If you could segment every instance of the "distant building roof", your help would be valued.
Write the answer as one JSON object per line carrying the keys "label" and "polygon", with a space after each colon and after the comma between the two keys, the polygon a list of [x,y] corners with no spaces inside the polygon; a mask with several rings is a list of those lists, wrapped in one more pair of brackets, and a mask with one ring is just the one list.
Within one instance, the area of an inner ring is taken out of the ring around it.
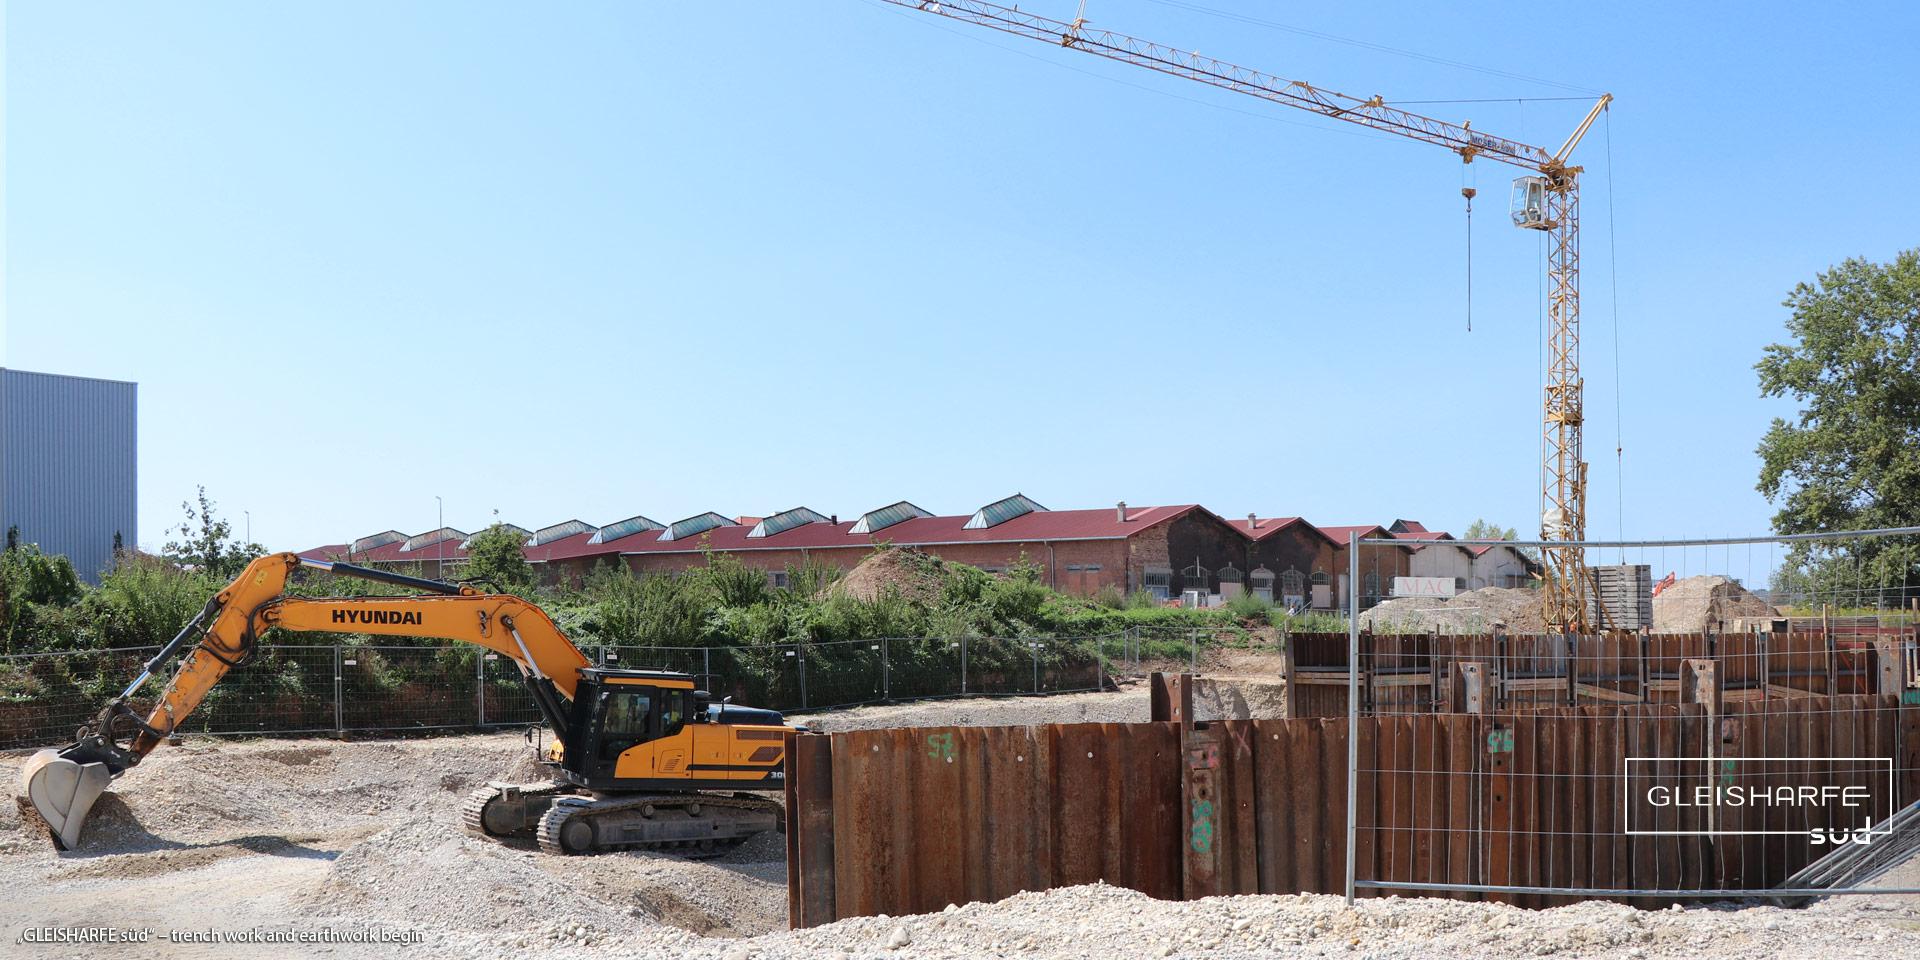
{"label": "distant building roof", "polygon": [[403,552],[412,552],[428,546],[448,540],[463,541],[470,535],[451,527],[441,527],[405,539],[401,548]]}
{"label": "distant building roof", "polygon": [[588,542],[594,544],[609,543],[619,539],[649,530],[656,531],[665,529],[665,525],[644,516],[636,516],[607,525],[595,532]]}
{"label": "distant building roof", "polygon": [[350,550],[350,544],[341,543],[320,546],[299,552],[297,556],[304,559],[323,561],[332,561],[344,558]]}
{"label": "distant building roof", "polygon": [[[522,527],[507,523],[496,524],[502,527],[508,531],[517,534],[524,542],[532,537],[532,532]],[[492,527],[490,526],[476,531],[461,542],[460,547],[463,551],[471,546],[473,537]]]}
{"label": "distant building roof", "polygon": [[755,539],[766,538],[806,524],[828,521],[828,517],[803,506],[789,509],[756,521],[746,536]]}
{"label": "distant building roof", "polygon": [[[1405,540],[1414,542],[1408,548],[1410,553],[1417,553],[1424,549],[1426,545],[1455,539],[1451,534],[1443,531],[1428,531],[1423,529],[1416,531],[1392,531],[1391,535],[1396,539]],[[1472,551],[1463,545],[1455,544],[1448,544],[1464,551],[1472,555]],[[1397,525],[1405,521],[1395,521]]]}
{"label": "distant building roof", "polygon": [[396,530],[388,530],[383,532],[369,535],[354,540],[350,546],[351,550],[356,553],[363,553],[392,543],[401,542],[407,539],[406,535]]}
{"label": "distant building roof", "polygon": [[1251,520],[1251,526],[1247,520],[1231,524],[1256,543],[1287,530],[1294,530],[1330,540],[1326,533],[1299,517],[1283,517],[1261,518],[1256,517]]}
{"label": "distant building roof", "polygon": [[931,513],[905,500],[866,513],[847,531],[851,534],[870,534],[910,519],[932,517]]}
{"label": "distant building roof", "polygon": [[1386,529],[1376,524],[1369,525],[1316,525],[1319,530],[1337,544],[1344,546],[1350,543],[1351,538],[1357,535],[1359,539],[1382,539],[1392,536]]}
{"label": "distant building roof", "polygon": [[744,525],[738,524],[718,513],[711,511],[677,521],[668,526],[657,538],[657,542],[669,542],[687,539],[720,527],[734,526],[746,529]]}
{"label": "distant building roof", "polygon": [[1046,508],[1026,496],[1017,493],[1006,498],[983,506],[966,521],[965,528],[971,530],[988,529],[1018,517],[1037,512],[1046,512]]}
{"label": "distant building roof", "polygon": [[1427,529],[1421,522],[1396,518],[1388,527],[1389,532],[1396,534],[1407,533],[1427,533]]}
{"label": "distant building roof", "polygon": [[584,533],[590,535],[598,530],[597,528],[578,519],[573,519],[544,527],[534,532],[526,545],[532,547],[542,545]]}

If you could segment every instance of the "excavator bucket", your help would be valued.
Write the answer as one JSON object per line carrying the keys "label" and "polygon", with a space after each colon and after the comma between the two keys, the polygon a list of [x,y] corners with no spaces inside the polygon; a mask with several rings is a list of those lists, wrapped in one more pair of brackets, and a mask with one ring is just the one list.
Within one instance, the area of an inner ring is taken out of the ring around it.
{"label": "excavator bucket", "polygon": [[63,751],[47,750],[37,751],[21,768],[19,791],[49,827],[57,844],[64,850],[74,849],[78,844],[87,815],[98,798],[114,779],[106,763],[83,762],[63,756]]}

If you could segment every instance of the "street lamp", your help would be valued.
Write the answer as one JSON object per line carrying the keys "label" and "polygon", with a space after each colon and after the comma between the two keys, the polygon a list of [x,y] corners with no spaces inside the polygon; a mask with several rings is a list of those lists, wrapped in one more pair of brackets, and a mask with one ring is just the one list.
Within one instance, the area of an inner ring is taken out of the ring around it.
{"label": "street lamp", "polygon": [[246,542],[249,548],[252,544],[250,511],[243,510],[243,514],[246,522]]}

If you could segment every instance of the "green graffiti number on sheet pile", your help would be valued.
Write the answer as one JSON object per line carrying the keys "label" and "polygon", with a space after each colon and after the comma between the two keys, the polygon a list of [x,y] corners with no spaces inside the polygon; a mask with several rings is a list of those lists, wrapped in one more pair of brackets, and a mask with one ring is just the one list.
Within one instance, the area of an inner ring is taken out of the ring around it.
{"label": "green graffiti number on sheet pile", "polygon": [[1514,732],[1510,729],[1497,729],[1490,732],[1487,737],[1488,751],[1492,753],[1509,753],[1513,751],[1514,743]]}
{"label": "green graffiti number on sheet pile", "polygon": [[1192,821],[1190,843],[1192,850],[1199,853],[1210,853],[1215,830],[1213,820],[1215,810],[1213,804],[1206,800],[1195,800],[1192,807]]}
{"label": "green graffiti number on sheet pile", "polygon": [[927,740],[929,745],[928,754],[932,759],[951,760],[954,753],[954,735],[950,733],[928,735]]}
{"label": "green graffiti number on sheet pile", "polygon": [[1727,788],[1732,788],[1735,782],[1737,766],[1736,759],[1722,759],[1721,766],[1720,786]]}

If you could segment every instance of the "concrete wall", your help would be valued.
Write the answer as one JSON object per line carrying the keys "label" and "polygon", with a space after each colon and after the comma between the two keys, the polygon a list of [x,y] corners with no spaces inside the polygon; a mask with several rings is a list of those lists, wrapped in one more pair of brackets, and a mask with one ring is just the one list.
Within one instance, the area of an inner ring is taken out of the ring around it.
{"label": "concrete wall", "polygon": [[21,542],[37,544],[44,552],[67,556],[81,577],[93,582],[112,562],[116,534],[127,549],[137,544],[137,386],[132,383],[0,369],[0,530],[16,528]]}

